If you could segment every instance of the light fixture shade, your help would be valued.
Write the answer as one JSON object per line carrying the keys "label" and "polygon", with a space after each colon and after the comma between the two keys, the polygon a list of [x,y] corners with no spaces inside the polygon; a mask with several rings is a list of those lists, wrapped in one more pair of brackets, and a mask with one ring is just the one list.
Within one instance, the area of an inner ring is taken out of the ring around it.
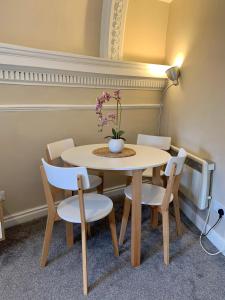
{"label": "light fixture shade", "polygon": [[178,79],[180,75],[180,71],[178,67],[177,66],[173,66],[175,67],[172,67],[167,70],[166,71],[167,76],[169,80],[173,81],[176,86],[178,83]]}

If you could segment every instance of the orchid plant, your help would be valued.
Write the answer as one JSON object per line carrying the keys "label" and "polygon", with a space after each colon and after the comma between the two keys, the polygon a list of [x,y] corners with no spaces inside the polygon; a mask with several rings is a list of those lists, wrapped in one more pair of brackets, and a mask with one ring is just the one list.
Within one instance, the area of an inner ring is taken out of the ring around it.
{"label": "orchid plant", "polygon": [[[104,126],[108,126],[112,123],[112,134],[111,136],[107,136],[104,138],[121,139],[126,140],[121,136],[125,133],[121,129],[121,125],[122,109],[120,92],[121,91],[118,90],[114,91],[112,95],[107,92],[103,92],[101,95],[96,98],[96,113],[98,116],[98,123],[99,131],[102,132]],[[116,112],[111,112],[106,115],[103,114],[103,108],[104,104],[108,102],[112,99],[116,101]]]}

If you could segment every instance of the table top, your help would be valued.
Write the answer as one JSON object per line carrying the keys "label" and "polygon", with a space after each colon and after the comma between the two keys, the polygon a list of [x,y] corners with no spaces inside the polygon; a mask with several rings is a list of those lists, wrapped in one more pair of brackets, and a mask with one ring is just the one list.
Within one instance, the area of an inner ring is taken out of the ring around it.
{"label": "table top", "polygon": [[166,164],[171,157],[169,153],[165,151],[152,147],[140,145],[128,144],[125,145],[126,147],[134,149],[136,151],[136,155],[128,157],[119,158],[115,158],[103,157],[97,156],[92,153],[95,149],[102,147],[106,147],[108,144],[93,144],[87,145],[79,146],[72,148],[63,152],[61,156],[62,160],[72,165],[77,166],[82,166],[90,169],[105,170],[116,170],[120,171],[133,170],[142,170],[146,169],[150,167],[157,167]]}

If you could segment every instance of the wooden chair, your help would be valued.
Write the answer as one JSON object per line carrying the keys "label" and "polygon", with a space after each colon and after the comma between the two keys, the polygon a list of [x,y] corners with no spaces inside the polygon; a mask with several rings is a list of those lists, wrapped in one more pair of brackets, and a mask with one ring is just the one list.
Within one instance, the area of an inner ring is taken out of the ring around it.
{"label": "wooden chair", "polygon": [[[62,152],[72,148],[76,146],[75,145],[73,138],[69,138],[67,139],[61,140],[51,143],[47,144],[46,150],[46,154],[48,163],[54,165],[58,166],[62,165],[66,167],[70,165],[66,164],[61,161],[61,156]],[[103,193],[103,184],[104,186],[103,179],[103,173],[102,173],[98,175],[100,176],[94,175],[89,175],[90,187],[91,190],[96,189],[98,193]],[[59,189],[52,187],[52,192],[55,200],[56,198],[57,200],[57,195],[62,192]],[[72,234],[72,229],[73,225],[69,225],[68,222],[66,227],[68,231],[68,235],[71,236]],[[64,191],[64,196],[67,197],[72,196],[72,192],[70,191]],[[91,227],[89,223],[88,225],[88,234],[90,237],[91,233]]]}
{"label": "wooden chair", "polygon": [[[173,200],[176,207],[176,216],[177,226],[181,227],[180,217],[179,204],[176,200],[176,194],[178,191],[180,178],[186,156],[186,152],[182,149],[180,156],[172,157],[167,164],[165,171],[165,176],[169,177],[166,188],[150,184],[142,184],[142,204],[150,206],[152,208],[157,209],[157,213],[159,212],[162,214],[163,232],[164,261],[166,265],[169,264],[169,205]],[[132,187],[131,185],[125,188],[125,202],[120,233],[119,244],[123,244],[125,234],[130,211],[131,206],[132,194]]]}
{"label": "wooden chair", "polygon": [[[181,173],[180,176],[177,176],[174,185],[173,193],[174,197],[173,204],[174,208],[174,212],[176,223],[176,227],[177,235],[180,236],[182,235],[182,230],[180,218],[180,209],[178,193],[179,192],[179,188]],[[151,207],[151,225],[154,229],[155,228],[158,226],[158,219],[159,213],[157,207]],[[186,159],[187,154],[185,150],[182,148],[180,148],[178,155],[178,157],[185,157]],[[167,184],[167,178],[164,173],[162,170],[160,175],[163,176],[164,181],[163,186],[165,187]]]}
{"label": "wooden chair", "polygon": [[[49,164],[59,165],[61,161],[61,156],[62,152],[72,148],[76,146],[75,145],[74,142],[72,138],[67,138],[69,139],[66,139],[47,144],[46,150],[47,160]],[[89,175],[90,187],[90,189],[97,189],[98,193],[103,193],[103,174],[100,174],[100,176],[94,175]],[[64,167],[69,165],[64,163]]]}
{"label": "wooden chair", "polygon": [[[137,144],[142,145],[144,145],[154,147],[163,150],[167,151],[170,149],[171,143],[171,137],[158,136],[146,135],[142,134],[138,134],[137,140]],[[152,178],[153,174],[153,169],[151,168],[147,168],[143,173],[142,177]],[[158,175],[163,175],[163,172],[162,172]]]}
{"label": "wooden chair", "polygon": [[[108,216],[114,250],[114,254],[117,256],[119,255],[116,231],[115,216],[113,206],[111,199],[101,194],[91,193],[84,194],[84,190],[90,189],[90,182],[86,167],[73,167],[63,168],[50,165],[42,159],[41,171],[46,199],[48,204],[51,208],[52,213],[48,215],[48,219],[44,241],[41,261],[45,264],[47,259],[50,241],[54,222],[56,215],[60,216],[60,218],[71,224],[74,223],[81,223],[82,249],[82,257],[83,279],[83,292],[86,296],[88,292],[87,256],[86,233],[88,223],[96,221]],[[72,196],[62,201],[59,205],[56,213],[53,198],[51,191],[51,186],[64,190],[78,191],[78,195]]]}
{"label": "wooden chair", "polygon": [[[137,139],[137,144],[139,145],[143,145],[148,146],[155,147],[159,149],[167,151],[170,149],[171,143],[171,137],[158,136],[146,135],[142,134],[138,134]],[[152,178],[153,176],[153,169],[151,168],[147,168],[143,173],[142,177],[145,178]],[[131,184],[131,180],[132,172],[128,171],[124,172],[122,174],[127,176],[127,184]],[[164,171],[160,171],[160,174],[156,174],[158,177],[158,183],[159,181],[162,186],[164,184],[160,178],[164,173],[162,172]]]}
{"label": "wooden chair", "polygon": [[[137,144],[142,145],[148,146],[155,147],[159,149],[167,151],[170,149],[171,143],[171,137],[157,136],[141,134],[138,134],[137,140]],[[158,185],[164,186],[165,185],[164,181],[166,179],[162,177],[164,174],[163,170],[157,169],[156,168],[154,176],[155,182]],[[156,208],[151,208],[151,218],[150,222],[153,228],[156,228],[158,224],[158,213]],[[153,170],[152,168],[148,168],[143,172],[142,176],[143,178],[147,178],[152,180],[153,176]],[[127,185],[131,184],[132,174],[130,171],[127,171],[123,174],[127,176]],[[125,201],[124,204],[125,206]]]}

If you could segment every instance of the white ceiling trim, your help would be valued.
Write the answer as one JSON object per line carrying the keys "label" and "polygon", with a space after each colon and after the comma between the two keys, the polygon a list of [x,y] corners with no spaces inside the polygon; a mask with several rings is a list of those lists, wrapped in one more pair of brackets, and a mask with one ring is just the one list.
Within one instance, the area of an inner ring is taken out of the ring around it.
{"label": "white ceiling trim", "polygon": [[156,65],[141,63],[121,61],[115,61],[108,59],[57,52],[30,48],[6,44],[0,44],[0,83],[31,85],[81,87],[95,88],[102,87],[109,88],[132,89],[144,89],[149,90],[154,89],[161,90],[165,87],[166,79],[165,70],[170,66],[162,65]]}

